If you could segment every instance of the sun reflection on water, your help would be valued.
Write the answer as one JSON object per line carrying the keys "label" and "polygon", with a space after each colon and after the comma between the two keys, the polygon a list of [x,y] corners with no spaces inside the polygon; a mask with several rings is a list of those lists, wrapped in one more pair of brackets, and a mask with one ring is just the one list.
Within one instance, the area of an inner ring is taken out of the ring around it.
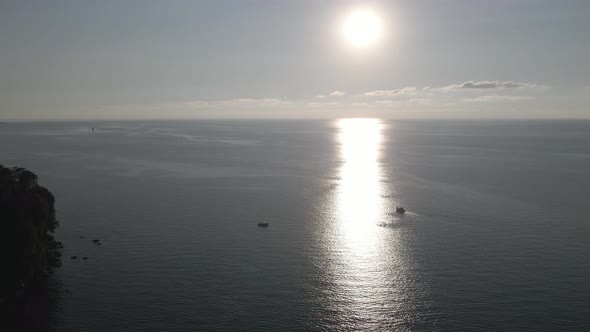
{"label": "sun reflection on water", "polygon": [[391,285],[390,274],[391,260],[395,259],[390,252],[391,244],[386,243],[388,235],[383,233],[383,229],[377,226],[386,220],[386,204],[383,198],[383,181],[384,175],[381,162],[381,155],[384,125],[379,119],[342,119],[337,122],[337,138],[341,162],[338,172],[338,185],[333,197],[333,212],[331,260],[332,279],[335,292],[338,296],[334,299],[340,313],[337,319],[340,323],[351,324],[357,328],[369,328],[373,323],[383,321],[383,310],[390,307]]}
{"label": "sun reflection on water", "polygon": [[339,133],[338,138],[342,164],[340,170],[340,184],[337,197],[337,214],[344,231],[344,235],[350,240],[359,245],[372,246],[376,230],[373,227],[383,214],[381,181],[382,174],[379,160],[380,156],[382,123],[376,119],[343,119],[338,122]]}

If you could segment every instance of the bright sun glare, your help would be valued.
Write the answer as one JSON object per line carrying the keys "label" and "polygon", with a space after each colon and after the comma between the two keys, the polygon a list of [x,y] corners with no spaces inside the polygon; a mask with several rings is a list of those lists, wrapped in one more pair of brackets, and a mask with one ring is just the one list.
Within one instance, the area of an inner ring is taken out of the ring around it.
{"label": "bright sun glare", "polygon": [[345,19],[342,28],[342,34],[345,40],[354,47],[363,48],[373,45],[380,37],[382,30],[382,23],[380,18],[374,11],[367,9],[357,10],[351,12]]}

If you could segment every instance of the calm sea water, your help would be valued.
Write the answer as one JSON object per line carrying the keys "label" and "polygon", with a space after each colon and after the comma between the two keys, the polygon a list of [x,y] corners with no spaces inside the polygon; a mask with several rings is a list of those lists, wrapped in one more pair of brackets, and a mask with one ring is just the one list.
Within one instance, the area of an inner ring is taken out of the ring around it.
{"label": "calm sea water", "polygon": [[[62,222],[56,236],[65,244],[63,265],[54,276],[61,293],[51,306],[46,328],[67,331],[320,330],[590,330],[590,121],[390,121],[371,119],[347,119],[332,121],[227,121],[47,123],[0,123],[0,164],[30,168],[57,197],[58,219]],[[394,213],[398,204],[409,211],[403,216]],[[90,257],[87,261],[68,259],[73,255]],[[269,228],[257,228],[257,222],[270,222]],[[101,247],[90,242],[100,238]]]}

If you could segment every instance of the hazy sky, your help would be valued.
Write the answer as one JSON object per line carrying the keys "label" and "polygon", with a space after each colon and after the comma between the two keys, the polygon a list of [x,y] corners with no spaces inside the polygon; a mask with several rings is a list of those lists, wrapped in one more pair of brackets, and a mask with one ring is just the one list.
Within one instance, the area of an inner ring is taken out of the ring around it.
{"label": "hazy sky", "polygon": [[[329,1],[325,0],[193,1],[102,1],[0,0],[0,119],[108,118],[295,117],[376,116],[398,118],[590,118],[590,0],[485,0]],[[341,36],[341,25],[348,12],[360,7],[372,9],[383,22],[383,33],[375,44],[365,49],[352,48]]]}

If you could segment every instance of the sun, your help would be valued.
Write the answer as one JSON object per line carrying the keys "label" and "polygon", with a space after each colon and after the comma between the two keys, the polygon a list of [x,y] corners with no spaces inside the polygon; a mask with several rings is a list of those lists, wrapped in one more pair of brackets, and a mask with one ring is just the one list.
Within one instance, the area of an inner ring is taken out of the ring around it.
{"label": "sun", "polygon": [[361,10],[354,10],[346,16],[342,25],[342,36],[347,43],[356,48],[365,48],[375,44],[380,38],[382,31],[382,23],[380,17],[373,11],[369,9],[363,9]]}

